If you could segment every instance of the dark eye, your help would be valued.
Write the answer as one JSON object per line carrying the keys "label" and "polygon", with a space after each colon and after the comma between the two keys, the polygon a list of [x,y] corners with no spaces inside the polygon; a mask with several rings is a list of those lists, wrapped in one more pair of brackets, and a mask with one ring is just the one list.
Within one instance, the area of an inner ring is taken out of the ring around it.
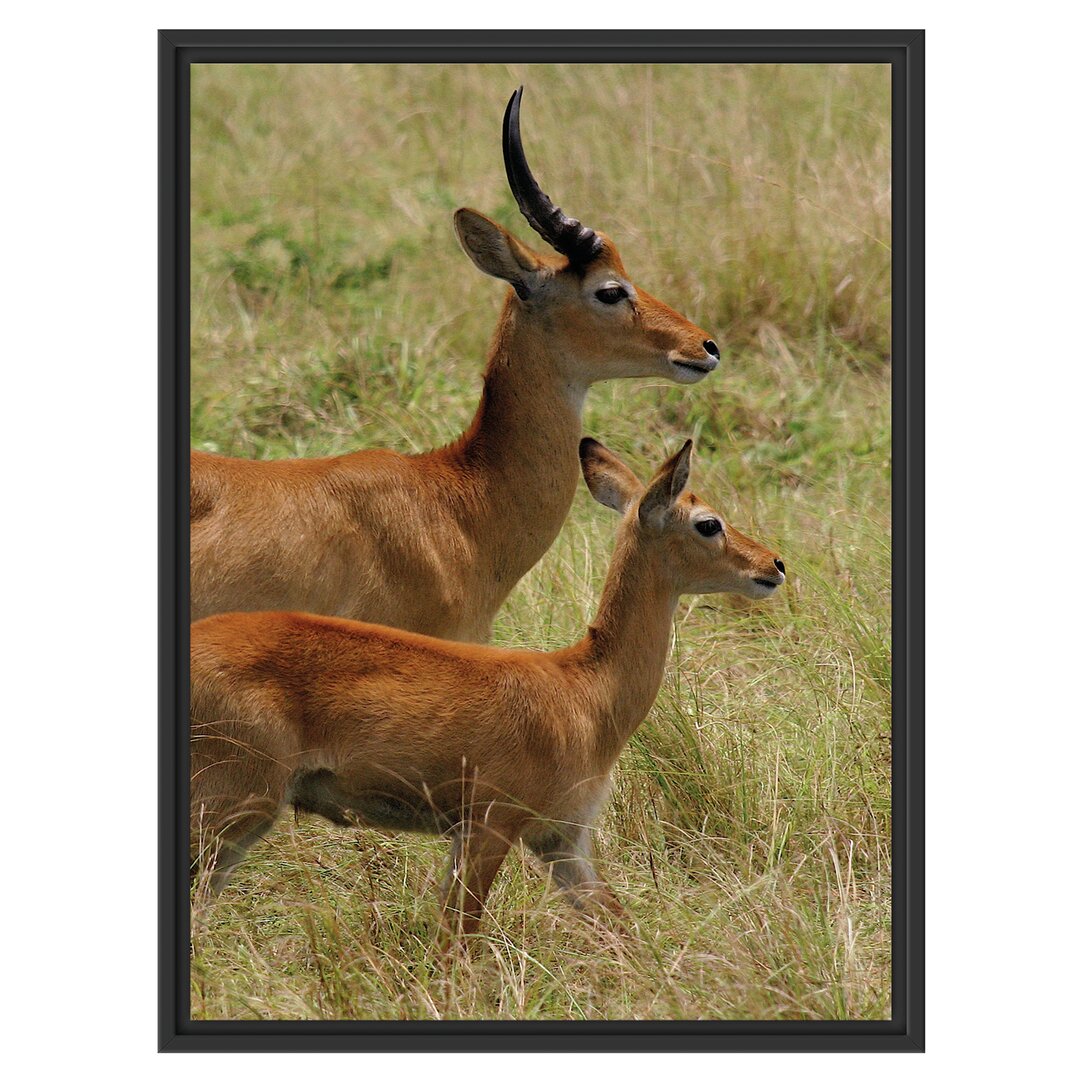
{"label": "dark eye", "polygon": [[711,537],[723,532],[723,526],[720,520],[715,518],[711,519],[705,519],[695,523],[695,527],[700,534],[707,537]]}
{"label": "dark eye", "polygon": [[597,299],[606,304],[614,304],[627,297],[629,293],[621,286],[613,286],[600,289],[595,294]]}

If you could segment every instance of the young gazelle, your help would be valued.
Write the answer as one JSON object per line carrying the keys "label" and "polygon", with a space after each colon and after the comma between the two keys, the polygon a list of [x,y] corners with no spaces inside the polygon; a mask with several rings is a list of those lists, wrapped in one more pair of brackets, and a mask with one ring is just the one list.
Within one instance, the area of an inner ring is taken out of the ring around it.
{"label": "young gazelle", "polygon": [[511,284],[490,349],[479,408],[468,430],[452,445],[419,456],[374,449],[328,459],[253,461],[191,453],[191,619],[225,611],[298,610],[355,618],[460,641],[486,641],[495,614],[515,584],[550,548],[569,510],[577,484],[577,451],[585,392],[594,381],[631,377],[665,378],[680,383],[696,383],[716,367],[719,351],[706,332],[632,284],[611,240],[563,214],[540,189],[526,162],[519,131],[520,89],[511,99],[504,118],[503,147],[508,182],[525,219],[560,255],[540,255],[477,211],[460,208],[453,217],[458,239],[478,269]]}
{"label": "young gazelle", "polygon": [[445,930],[474,931],[490,886],[509,848],[520,838],[542,859],[574,904],[619,915],[621,908],[590,862],[591,829],[607,794],[610,773],[622,748],[651,708],[661,682],[678,598],[682,593],[737,592],[752,597],[769,597],[784,580],[784,565],[773,552],[734,530],[696,496],[685,492],[690,463],[690,441],[662,467],[646,489],[616,457],[591,438],[580,443],[581,467],[594,498],[624,515],[596,619],[580,643],[549,654],[449,642],[383,627],[306,614],[267,612],[214,616],[191,627],[191,798],[192,862],[210,873],[210,889],[220,890],[233,866],[286,805],[319,814],[338,824],[452,834],[455,847],[442,898]]}

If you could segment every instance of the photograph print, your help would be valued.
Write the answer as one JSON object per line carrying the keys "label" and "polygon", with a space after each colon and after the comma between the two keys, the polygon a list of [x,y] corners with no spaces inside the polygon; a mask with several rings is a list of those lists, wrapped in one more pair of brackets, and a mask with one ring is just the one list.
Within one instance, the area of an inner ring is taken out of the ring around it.
{"label": "photograph print", "polygon": [[186,69],[190,179],[186,191],[188,346],[177,362],[190,401],[178,429],[190,453],[181,514],[177,745],[179,1013],[190,1030],[286,1022],[571,1021],[885,1023],[897,1018],[894,672],[894,408],[899,366],[894,327],[894,73],[889,62],[659,62],[194,62]]}

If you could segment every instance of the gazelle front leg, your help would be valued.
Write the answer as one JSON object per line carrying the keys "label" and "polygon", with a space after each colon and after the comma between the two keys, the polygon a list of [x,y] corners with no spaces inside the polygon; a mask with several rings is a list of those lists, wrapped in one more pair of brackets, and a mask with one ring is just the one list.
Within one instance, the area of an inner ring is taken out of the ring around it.
{"label": "gazelle front leg", "polygon": [[557,831],[529,841],[529,847],[547,866],[553,879],[574,907],[586,913],[606,912],[619,930],[629,931],[631,921],[629,914],[597,872],[591,861],[592,830],[585,826],[561,823]]}
{"label": "gazelle front leg", "polygon": [[475,933],[484,909],[484,904],[494,879],[507,853],[519,834],[521,828],[518,824],[468,821],[456,829],[450,865],[442,887],[442,931],[445,951],[455,939]]}

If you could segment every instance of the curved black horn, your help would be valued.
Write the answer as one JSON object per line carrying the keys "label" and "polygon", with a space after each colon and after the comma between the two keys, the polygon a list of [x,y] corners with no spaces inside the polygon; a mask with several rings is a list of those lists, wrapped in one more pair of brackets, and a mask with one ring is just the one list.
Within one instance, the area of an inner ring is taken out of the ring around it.
{"label": "curved black horn", "polygon": [[599,255],[603,243],[595,232],[577,220],[569,217],[541,190],[528,164],[521,142],[519,113],[523,87],[519,87],[510,98],[503,118],[503,146],[504,162],[509,185],[521,212],[532,228],[554,248],[576,263],[586,263]]}

